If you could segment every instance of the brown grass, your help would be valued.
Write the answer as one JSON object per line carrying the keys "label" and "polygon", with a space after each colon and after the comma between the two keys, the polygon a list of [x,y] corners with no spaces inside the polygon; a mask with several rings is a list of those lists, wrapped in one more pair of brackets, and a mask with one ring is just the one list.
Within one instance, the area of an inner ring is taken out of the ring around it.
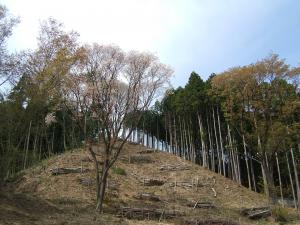
{"label": "brown grass", "polygon": [[[257,224],[240,216],[239,209],[244,208],[266,206],[268,202],[263,195],[255,193],[217,174],[168,153],[158,152],[146,155],[152,158],[153,163],[129,163],[129,157],[147,148],[136,145],[125,144],[125,148],[115,166],[126,171],[126,175],[111,172],[109,176],[109,186],[105,202],[105,208],[108,213],[121,206],[144,207],[151,207],[178,210],[186,215],[182,218],[168,221],[164,221],[160,224],[179,224],[185,218],[221,219],[237,221],[241,224]],[[137,221],[118,218],[109,213],[100,216],[94,211],[95,199],[95,185],[85,186],[79,183],[80,178],[86,178],[95,179],[95,172],[93,163],[83,159],[87,159],[87,153],[82,148],[54,157],[33,168],[26,170],[22,178],[14,184],[14,191],[0,197],[0,224],[17,224],[21,220],[26,222],[18,224],[66,224],[158,224],[158,221]],[[49,170],[56,167],[81,167],[90,169],[90,172],[81,174],[71,174],[52,176]],[[194,209],[187,207],[187,203],[196,201],[211,202],[217,207],[214,209]],[[137,194],[142,192],[156,194],[162,201],[160,202],[142,201],[133,197]],[[197,179],[202,186],[190,188],[182,187],[170,187],[171,182],[196,182]],[[162,186],[143,186],[143,178],[159,179],[167,182]],[[175,171],[161,171],[159,166],[166,165],[182,165],[189,170]],[[211,187],[218,193],[215,198]],[[23,202],[21,206],[14,203],[18,201]],[[273,222],[266,222],[267,225]]]}

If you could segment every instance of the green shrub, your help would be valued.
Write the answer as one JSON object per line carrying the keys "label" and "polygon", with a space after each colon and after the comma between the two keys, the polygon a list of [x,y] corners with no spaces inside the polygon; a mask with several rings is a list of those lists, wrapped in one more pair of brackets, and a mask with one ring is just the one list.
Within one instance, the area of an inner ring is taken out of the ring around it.
{"label": "green shrub", "polygon": [[113,173],[116,174],[122,175],[126,175],[126,171],[122,168],[118,167],[113,167],[112,170]]}

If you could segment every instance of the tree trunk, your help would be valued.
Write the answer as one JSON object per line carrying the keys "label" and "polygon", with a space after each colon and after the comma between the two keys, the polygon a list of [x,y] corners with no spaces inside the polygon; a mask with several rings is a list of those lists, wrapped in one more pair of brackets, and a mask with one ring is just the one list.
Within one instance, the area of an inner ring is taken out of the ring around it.
{"label": "tree trunk", "polygon": [[232,179],[235,181],[237,181],[236,167],[235,162],[235,158],[233,150],[233,146],[232,141],[230,129],[228,124],[227,123],[228,137],[229,144],[230,160],[231,167]]}
{"label": "tree trunk", "polygon": [[175,128],[174,133],[174,137],[175,145],[176,155],[179,156],[180,156],[180,152],[179,154],[178,149],[179,151],[178,146],[177,134],[176,123],[176,114],[174,117],[174,130]]}
{"label": "tree trunk", "polygon": [[268,184],[266,176],[266,167],[265,160],[262,160],[261,166],[262,172],[263,181],[264,185],[264,191],[267,198],[269,199],[269,197],[270,197]]}
{"label": "tree trunk", "polygon": [[65,118],[65,110],[63,110],[63,132],[62,130],[63,134],[63,147],[65,151],[67,149],[66,144],[66,133]]}
{"label": "tree trunk", "polygon": [[103,169],[101,179],[99,190],[99,197],[97,197],[98,201],[97,202],[96,210],[100,212],[101,214],[103,211],[103,204],[105,193],[106,188],[107,184],[108,170],[108,160],[105,160],[103,167]]}
{"label": "tree trunk", "polygon": [[294,170],[295,182],[296,186],[297,200],[297,207],[300,208],[300,192],[299,181],[298,177],[297,166],[294,158],[293,149],[290,149],[292,158],[293,166]]}
{"label": "tree trunk", "polygon": [[248,182],[249,191],[250,190],[252,190],[252,188],[250,174],[249,168],[248,157],[247,153],[245,139],[243,134],[242,136],[243,141],[244,153],[245,159],[247,172]]}
{"label": "tree trunk", "polygon": [[283,196],[282,187],[281,176],[279,163],[278,158],[277,152],[275,152],[276,161],[278,173],[279,182],[280,188],[281,199],[281,203],[284,207]]}
{"label": "tree trunk", "polygon": [[289,175],[290,182],[291,186],[292,192],[294,203],[294,207],[297,208],[297,204],[295,194],[293,181],[290,168],[289,162],[288,153],[286,153],[286,158],[287,164]]}
{"label": "tree trunk", "polygon": [[[211,151],[212,153],[214,150],[213,143],[212,139],[211,128],[210,128],[208,116],[206,116],[207,127],[208,127],[207,131],[209,139],[209,147],[205,148],[206,150],[207,148],[207,152]],[[207,162],[208,166],[209,168],[209,162]],[[202,130],[204,130],[203,127]],[[204,137],[203,140],[204,142]],[[202,126],[202,123],[201,124]]]}
{"label": "tree trunk", "polygon": [[35,135],[33,147],[34,158],[36,161],[38,152],[37,149],[37,145],[38,139],[39,127],[37,127],[36,130],[36,134]]}
{"label": "tree trunk", "polygon": [[29,144],[31,129],[32,121],[30,121],[28,134],[27,138],[26,147],[25,153],[24,164],[24,169],[26,169],[27,164],[28,152]]}
{"label": "tree trunk", "polygon": [[250,163],[252,179],[254,190],[256,193],[257,191],[256,182],[254,170],[253,165],[253,160],[251,156],[250,157]]}
{"label": "tree trunk", "polygon": [[169,114],[168,118],[169,118],[168,124],[169,124],[168,128],[169,126],[169,130],[170,144],[170,150],[174,155],[173,146],[173,141],[172,126],[172,122],[170,114]]}
{"label": "tree trunk", "polygon": [[214,132],[215,138],[217,151],[218,165],[218,171],[220,175],[221,173],[221,163],[220,154],[220,150],[218,142],[217,132],[216,127],[215,115],[215,111],[213,107],[213,116]]}
{"label": "tree trunk", "polygon": [[188,160],[190,159],[189,156],[190,158],[190,153],[189,149],[187,136],[186,125],[185,120],[183,120],[184,137],[185,145],[186,146],[185,153],[187,157],[186,159]]}
{"label": "tree trunk", "polygon": [[223,170],[223,174],[226,178],[226,174],[225,161],[224,153],[223,144],[221,130],[220,120],[219,111],[217,107],[218,126],[219,130],[220,144],[222,158]]}
{"label": "tree trunk", "polygon": [[201,117],[198,113],[198,119],[200,134],[201,145],[202,155],[202,166],[205,167],[207,166],[206,159],[206,153],[204,140],[203,135],[203,130]]}

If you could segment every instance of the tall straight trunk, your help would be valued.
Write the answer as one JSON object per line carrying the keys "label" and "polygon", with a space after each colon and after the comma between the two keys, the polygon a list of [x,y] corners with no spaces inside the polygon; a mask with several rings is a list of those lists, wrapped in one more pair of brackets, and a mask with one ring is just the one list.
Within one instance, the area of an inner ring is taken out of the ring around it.
{"label": "tall straight trunk", "polygon": [[[143,136],[142,141],[142,145],[145,146],[145,126],[144,117],[143,120],[143,128],[142,132]],[[125,139],[125,138],[124,137],[124,139]]]}
{"label": "tall straight trunk", "polygon": [[71,121],[71,125],[72,129],[71,134],[71,140],[72,144],[71,142],[71,146],[73,149],[76,145],[77,146],[75,135],[75,127],[72,119]]}
{"label": "tall straight trunk", "polygon": [[149,133],[147,131],[146,136],[146,147],[149,148]]}
{"label": "tall straight trunk", "polygon": [[166,141],[165,146],[166,151],[169,151],[167,150],[168,136],[168,131],[167,120],[167,116],[165,113],[165,143]]}
{"label": "tall straight trunk", "polygon": [[293,181],[290,168],[289,162],[288,153],[284,154],[286,155],[287,166],[288,168],[290,183],[292,191],[293,198],[294,202],[294,207],[297,208],[297,203],[295,194]]}
{"label": "tall straight trunk", "polygon": [[180,155],[178,151],[178,144],[177,135],[177,131],[176,127],[177,129],[176,124],[176,115],[175,115],[173,120],[174,124],[174,137],[175,145],[176,155],[179,156],[180,156]]}
{"label": "tall straight trunk", "polygon": [[[209,121],[208,116],[206,116],[206,119],[208,130],[207,130],[209,138],[209,147],[205,148],[206,149],[207,149],[208,154],[210,150],[212,153],[214,150],[212,138],[211,129]],[[207,162],[208,166],[209,168],[209,162]],[[212,161],[211,164],[213,165]],[[203,131],[203,128],[202,129]]]}
{"label": "tall straight trunk", "polygon": [[280,166],[279,164],[277,152],[275,152],[276,161],[278,174],[279,182],[280,189],[281,199],[281,204],[284,205],[283,199],[282,184],[281,177]]}
{"label": "tall straight trunk", "polygon": [[39,127],[37,127],[36,132],[34,139],[33,149],[34,157],[35,161],[37,158],[38,153],[37,149],[38,135],[39,131]]}
{"label": "tall straight trunk", "polygon": [[25,152],[24,165],[24,169],[26,169],[27,164],[28,152],[29,144],[31,129],[32,121],[30,121],[28,133],[27,137],[26,148]]}
{"label": "tall straight trunk", "polygon": [[185,159],[189,160],[190,158],[190,153],[189,149],[187,136],[186,125],[185,121],[183,118],[183,123],[184,135],[185,147],[186,145],[185,153],[187,156],[187,158]]}
{"label": "tall straight trunk", "polygon": [[189,138],[192,154],[192,159],[193,163],[196,163],[196,155],[194,142],[193,137],[193,132],[191,128],[192,126],[192,122],[190,118],[189,125]]}
{"label": "tall straight trunk", "polygon": [[199,127],[200,135],[202,155],[202,166],[204,167],[208,166],[206,164],[206,156],[205,145],[203,135],[203,130],[201,117],[198,113],[198,119]]}
{"label": "tall straight trunk", "polygon": [[228,170],[230,170],[230,178],[235,181],[234,169],[233,154],[232,150],[230,148],[229,150],[229,166]]}
{"label": "tall straight trunk", "polygon": [[220,119],[219,111],[217,107],[218,126],[219,130],[220,145],[222,158],[223,170],[223,174],[226,178],[225,160],[223,145],[222,136],[221,130]]}
{"label": "tall straight trunk", "polygon": [[250,174],[249,167],[248,156],[246,148],[246,145],[244,135],[242,135],[243,142],[244,152],[245,159],[247,172],[248,182],[248,183],[249,190],[253,190],[252,189]]}
{"label": "tall straight trunk", "polygon": [[237,146],[236,141],[237,140],[233,139],[234,147],[234,154],[235,158],[234,156],[235,162],[235,171],[237,180],[239,184],[241,184],[241,180],[240,167],[240,159],[237,147],[235,146]]}
{"label": "tall straight trunk", "polygon": [[160,139],[159,134],[158,119],[158,118],[156,115],[156,149],[159,150],[159,137]]}
{"label": "tall straight trunk", "polygon": [[237,181],[236,176],[236,170],[234,151],[232,141],[229,125],[228,123],[227,125],[228,137],[229,145],[230,159],[232,178],[235,181]]}
{"label": "tall straight trunk", "polygon": [[185,158],[185,149],[183,139],[182,124],[181,118],[179,117],[180,132],[180,146],[182,157]]}
{"label": "tall straight trunk", "polygon": [[63,119],[62,117],[63,121],[63,132],[62,130],[63,134],[63,147],[65,151],[67,149],[66,144],[66,132],[65,117],[65,110],[63,110]]}
{"label": "tall straight trunk", "polygon": [[170,150],[174,155],[173,143],[173,139],[172,124],[172,119],[170,114],[169,116],[169,122],[168,120],[169,127],[170,141]]}
{"label": "tall straight trunk", "polygon": [[[265,156],[265,152],[264,154],[261,143],[259,134],[257,134],[258,147],[260,152],[261,152],[262,156],[262,161],[261,165],[263,180],[264,186],[264,190],[265,194],[269,200],[270,197],[269,188],[269,186],[267,180],[266,174],[267,168],[268,167],[267,164]],[[255,126],[257,129],[256,121],[255,119]]]}
{"label": "tall straight trunk", "polygon": [[240,163],[240,156],[239,156],[237,148],[235,148],[236,156],[236,163],[237,169],[238,181],[240,185],[242,184],[241,179]]}
{"label": "tall straight trunk", "polygon": [[291,154],[292,158],[293,166],[294,170],[295,182],[296,186],[297,200],[297,205],[299,209],[300,207],[300,193],[299,180],[298,176],[297,167],[294,156],[293,149],[290,149]]}
{"label": "tall straight trunk", "polygon": [[187,123],[187,138],[189,146],[190,151],[189,149],[190,155],[190,161],[194,162],[193,161],[193,153],[191,141],[190,128],[189,123]]}
{"label": "tall straight trunk", "polygon": [[262,160],[261,167],[263,179],[264,186],[264,190],[265,194],[267,196],[268,200],[270,196],[268,184],[266,176],[266,167],[265,160]]}
{"label": "tall straight trunk", "polygon": [[220,150],[218,140],[217,133],[216,124],[215,115],[215,111],[213,107],[213,116],[214,132],[216,145],[218,164],[218,171],[220,175],[221,173],[221,163],[220,154]]}
{"label": "tall straight trunk", "polygon": [[250,164],[252,179],[254,190],[256,193],[257,191],[256,182],[254,170],[253,165],[253,160],[251,156],[250,157]]}
{"label": "tall straight trunk", "polygon": [[52,132],[51,145],[51,151],[53,154],[54,150],[53,152],[54,148],[54,140],[55,134],[54,136],[55,131],[55,127],[54,127]]}
{"label": "tall straight trunk", "polygon": [[[39,142],[39,157],[38,158],[40,162],[41,158],[42,154],[41,155],[42,151],[42,146],[43,136],[41,136]],[[43,131],[43,128],[42,129]]]}
{"label": "tall straight trunk", "polygon": [[85,113],[84,118],[84,138],[86,141],[87,137],[87,117]]}

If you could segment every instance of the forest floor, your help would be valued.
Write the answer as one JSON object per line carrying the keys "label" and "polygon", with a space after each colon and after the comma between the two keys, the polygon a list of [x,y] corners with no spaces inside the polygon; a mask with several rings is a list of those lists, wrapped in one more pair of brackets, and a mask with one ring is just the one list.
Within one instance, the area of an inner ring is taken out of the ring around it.
{"label": "forest floor", "polygon": [[[250,220],[241,214],[242,209],[247,208],[268,206],[268,202],[263,195],[253,192],[222,176],[171,154],[155,151],[150,152],[144,147],[138,145],[126,144],[124,149],[115,165],[110,172],[104,210],[104,214],[95,213],[95,172],[93,164],[85,150],[81,149],[70,151],[43,161],[38,165],[21,172],[17,177],[0,190],[0,224],[11,224],[18,225],[37,224],[48,225],[52,224],[65,225],[70,224],[87,225],[102,224],[106,225],[115,224],[134,225],[138,224],[163,225],[213,224],[217,225],[228,224],[282,224],[275,221],[274,216],[259,220]],[[131,208],[150,209],[162,212],[158,218],[153,218],[149,215],[139,220],[127,218],[132,214],[120,216],[123,207]],[[58,167],[73,168],[82,168],[84,172],[80,173],[57,175],[51,175],[50,169]],[[285,209],[285,216],[288,221],[284,224],[300,224],[300,213],[292,209]],[[160,181],[164,184],[160,186],[147,186],[149,179]],[[207,208],[195,208],[197,202],[214,206]],[[168,219],[168,212],[173,212],[173,217]]]}

